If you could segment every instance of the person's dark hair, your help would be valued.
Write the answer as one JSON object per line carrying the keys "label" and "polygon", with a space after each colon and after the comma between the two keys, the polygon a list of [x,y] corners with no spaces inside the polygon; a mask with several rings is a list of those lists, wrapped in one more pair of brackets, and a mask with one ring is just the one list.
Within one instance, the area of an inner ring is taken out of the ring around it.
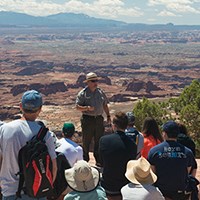
{"label": "person's dark hair", "polygon": [[115,124],[117,128],[122,129],[124,129],[124,131],[127,127],[128,123],[128,119],[127,115],[123,112],[118,112],[114,115],[113,120],[113,124]]}
{"label": "person's dark hair", "polygon": [[70,138],[74,135],[75,131],[75,127],[73,123],[69,122],[65,122],[63,125],[62,131],[64,135],[65,138]]}
{"label": "person's dark hair", "polygon": [[38,109],[34,110],[30,110],[22,108],[22,113],[29,113],[29,114],[38,112],[38,110],[40,110],[42,106],[41,105]]}
{"label": "person's dark hair", "polygon": [[162,127],[162,130],[167,134],[168,138],[177,138],[177,137],[180,133],[180,131],[178,125],[175,121],[169,120],[171,121],[166,122]]}
{"label": "person's dark hair", "polygon": [[163,140],[163,138],[162,137],[157,123],[156,120],[150,117],[146,117],[148,118],[145,118],[142,129],[142,133],[143,133],[147,136],[153,135],[151,136],[155,137],[153,138],[162,142]]}
{"label": "person's dark hair", "polygon": [[187,129],[185,125],[180,123],[177,123],[179,128],[180,133],[186,135],[188,135],[188,133]]}
{"label": "person's dark hair", "polygon": [[126,114],[128,118],[128,126],[134,126],[135,118],[135,117],[133,113],[134,112],[127,112]]}
{"label": "person's dark hair", "polygon": [[67,138],[71,138],[74,134],[74,132],[63,132],[64,137]]}

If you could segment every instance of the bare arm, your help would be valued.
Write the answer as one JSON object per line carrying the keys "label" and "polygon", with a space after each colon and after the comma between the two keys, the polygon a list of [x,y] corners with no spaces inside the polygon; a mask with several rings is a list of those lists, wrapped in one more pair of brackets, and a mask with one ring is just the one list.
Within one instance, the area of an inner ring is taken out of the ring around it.
{"label": "bare arm", "polygon": [[196,176],[197,169],[193,169],[190,173],[193,177],[197,177]]}
{"label": "bare arm", "polygon": [[1,171],[2,161],[2,155],[0,153],[0,169]]}
{"label": "bare arm", "polygon": [[81,106],[77,104],[76,105],[76,109],[82,112],[83,111],[93,111],[94,109],[94,107],[88,106]]}
{"label": "bare arm", "polygon": [[151,165],[151,168],[154,173],[156,173],[156,170],[154,165]]}
{"label": "bare arm", "polygon": [[111,123],[111,119],[109,109],[107,104],[105,104],[104,103],[103,108],[107,116],[107,122],[110,123]]}
{"label": "bare arm", "polygon": [[110,115],[109,109],[107,104],[105,104],[104,103],[103,108],[107,116],[111,116]]}
{"label": "bare arm", "polygon": [[188,173],[189,174],[191,170],[191,167],[187,167]]}
{"label": "bare arm", "polygon": [[53,171],[53,183],[55,181],[57,174],[57,163],[56,158],[54,159],[52,159]]}

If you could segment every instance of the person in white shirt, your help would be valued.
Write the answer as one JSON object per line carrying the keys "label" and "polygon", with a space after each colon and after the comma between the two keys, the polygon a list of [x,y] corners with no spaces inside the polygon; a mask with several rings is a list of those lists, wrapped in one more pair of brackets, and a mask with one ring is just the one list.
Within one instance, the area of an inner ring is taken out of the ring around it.
{"label": "person in white shirt", "polygon": [[157,181],[157,176],[155,175],[151,169],[150,163],[143,157],[142,157],[137,160],[130,160],[127,164],[127,169],[125,174],[126,178],[131,182],[123,187],[122,186],[121,192],[123,199],[124,200],[163,200],[165,199],[159,189],[152,185]]}
{"label": "person in white shirt", "polygon": [[[16,190],[17,192],[19,181],[19,177],[15,175],[19,170],[18,158],[18,154],[21,148],[32,138],[37,135],[41,127],[36,121],[42,109],[43,101],[41,93],[35,90],[29,90],[24,93],[21,100],[20,107],[22,114],[21,118],[4,124],[0,126],[0,174],[1,192],[3,196],[3,200],[8,200],[19,199],[16,195]],[[50,132],[48,131],[44,139],[46,143],[50,157],[51,157],[53,168],[52,172],[53,176],[53,181],[56,179],[57,169],[56,155],[55,148],[53,141],[53,137],[52,137]],[[20,200],[34,200],[37,198],[32,198],[25,194],[22,194]],[[42,200],[46,200],[46,197],[38,199]],[[35,182],[37,188],[37,182]]]}
{"label": "person in white shirt", "polygon": [[75,163],[79,160],[83,160],[83,151],[82,147],[78,145],[78,144],[73,141],[72,140],[72,136],[73,136],[75,132],[75,128],[73,123],[69,122],[65,122],[63,126],[62,131],[63,139],[62,137],[59,141],[60,145],[57,149],[56,147],[56,152],[60,152],[64,154],[68,161],[71,166],[72,167],[73,167]]}

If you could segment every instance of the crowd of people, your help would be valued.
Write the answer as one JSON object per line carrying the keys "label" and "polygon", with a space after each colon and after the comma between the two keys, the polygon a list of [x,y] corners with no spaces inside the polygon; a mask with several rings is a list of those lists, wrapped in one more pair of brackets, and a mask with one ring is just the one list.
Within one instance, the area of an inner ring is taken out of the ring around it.
{"label": "crowd of people", "polygon": [[[173,121],[168,121],[162,126],[161,132],[155,119],[149,117],[145,119],[141,132],[138,131],[134,124],[135,118],[133,112],[118,112],[111,118],[108,105],[109,101],[105,94],[98,86],[99,77],[95,73],[91,72],[86,75],[85,83],[88,85],[78,93],[76,101],[76,109],[81,111],[82,143],[81,147],[72,140],[76,128],[72,122],[64,122],[62,129],[62,138],[58,139],[53,132],[48,131],[44,139],[52,162],[52,180],[59,183],[58,174],[62,176],[61,170],[58,164],[58,155],[62,152],[67,162],[67,167],[64,168],[63,175],[67,184],[65,190],[55,199],[60,200],[155,200],[159,200],[163,199],[168,200],[198,200],[198,192],[197,188],[198,182],[195,178],[197,168],[197,164],[195,160],[195,143],[190,139],[184,126]],[[41,95],[38,91],[30,90],[24,93],[21,100],[20,107],[22,114],[22,118],[6,123],[0,122],[0,185],[3,200],[13,200],[18,199],[16,192],[18,188],[19,178],[16,174],[19,170],[18,161],[18,154],[21,148],[32,138],[37,135],[43,123],[36,121],[42,109],[43,100]],[[92,139],[94,140],[94,147],[93,152],[96,163],[93,167],[89,163],[89,152]],[[104,135],[104,112],[106,115],[106,122],[112,126],[112,133]],[[38,200],[52,199],[49,197],[45,197],[37,198],[31,197],[24,191],[21,196],[22,200],[40,199]],[[190,143],[186,142],[186,138]]]}

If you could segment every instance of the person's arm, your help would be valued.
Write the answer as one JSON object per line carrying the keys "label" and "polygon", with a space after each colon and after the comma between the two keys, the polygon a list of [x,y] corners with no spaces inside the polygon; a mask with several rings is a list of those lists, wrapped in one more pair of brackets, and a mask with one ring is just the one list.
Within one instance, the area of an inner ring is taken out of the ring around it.
{"label": "person's arm", "polygon": [[56,178],[57,174],[57,163],[56,158],[54,159],[52,159],[52,166],[53,164],[52,169],[53,179],[53,183],[54,182]]}
{"label": "person's arm", "polygon": [[0,153],[0,169],[1,171],[2,161],[2,155]]}
{"label": "person's arm", "polygon": [[93,111],[94,109],[94,107],[88,106],[83,106],[76,104],[76,109],[82,112],[85,111]]}
{"label": "person's arm", "polygon": [[111,123],[111,118],[108,106],[108,104],[107,103],[103,105],[104,112],[106,113],[107,118],[107,122],[110,123]]}
{"label": "person's arm", "polygon": [[156,169],[154,165],[151,165],[151,168],[154,173],[156,173]]}
{"label": "person's arm", "polygon": [[197,169],[192,169],[190,172],[190,173],[193,177],[197,177],[196,176]]}
{"label": "person's arm", "polygon": [[76,105],[76,109],[82,112],[93,111],[94,109],[94,107],[88,106],[85,105],[85,98],[84,91],[80,91],[77,96],[75,104]]}
{"label": "person's arm", "polygon": [[100,162],[103,167],[104,162],[103,164],[102,152],[101,149],[103,144],[102,143],[102,138],[100,138],[99,143],[99,149],[98,150]]}

